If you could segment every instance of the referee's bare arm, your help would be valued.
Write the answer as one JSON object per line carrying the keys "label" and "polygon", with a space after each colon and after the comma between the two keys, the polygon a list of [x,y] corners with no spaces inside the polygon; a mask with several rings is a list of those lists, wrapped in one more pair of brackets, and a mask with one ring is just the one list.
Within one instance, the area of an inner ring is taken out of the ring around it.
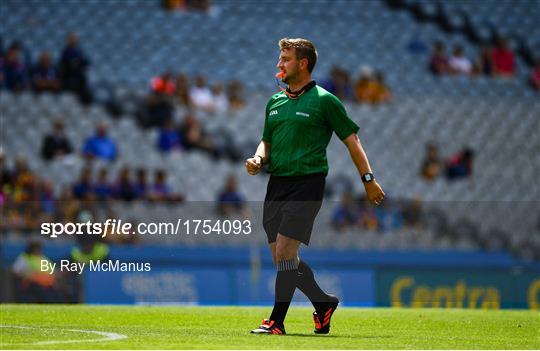
{"label": "referee's bare arm", "polygon": [[265,141],[261,141],[257,148],[257,149],[253,157],[247,159],[245,164],[247,172],[251,175],[255,175],[260,172],[261,167],[269,161],[270,148],[271,144]]}
{"label": "referee's bare arm", "polygon": [[[367,173],[372,173],[367,156],[362,146],[359,138],[357,134],[353,133],[343,140],[360,175],[361,176]],[[365,183],[364,184],[365,189],[368,199],[372,202],[377,205],[383,201],[385,194],[381,187],[376,180]]]}

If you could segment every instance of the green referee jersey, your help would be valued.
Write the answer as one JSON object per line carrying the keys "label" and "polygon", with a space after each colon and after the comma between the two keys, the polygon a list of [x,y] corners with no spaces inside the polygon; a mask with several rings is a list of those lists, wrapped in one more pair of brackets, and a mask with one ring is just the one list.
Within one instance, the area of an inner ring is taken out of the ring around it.
{"label": "green referee jersey", "polygon": [[349,118],[341,101],[335,96],[319,86],[315,86],[304,93],[296,99],[290,99],[285,93],[281,92],[272,96],[266,106],[266,115],[262,140],[271,143],[269,171],[272,175],[281,176],[297,176],[318,173],[328,174],[328,165],[326,150],[334,131],[341,140],[358,131],[359,127]]}

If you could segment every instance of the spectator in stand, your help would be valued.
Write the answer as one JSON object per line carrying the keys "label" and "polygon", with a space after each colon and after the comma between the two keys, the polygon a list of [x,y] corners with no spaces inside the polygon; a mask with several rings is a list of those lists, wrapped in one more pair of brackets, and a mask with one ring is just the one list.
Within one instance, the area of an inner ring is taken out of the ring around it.
{"label": "spectator in stand", "polygon": [[[3,207],[8,201],[8,197],[3,187],[0,187],[0,207]],[[4,228],[4,227],[1,223],[0,226],[0,231],[1,233]]]}
{"label": "spectator in stand", "polygon": [[227,89],[227,93],[229,101],[229,105],[232,110],[238,110],[242,109],[245,105],[245,101],[244,97],[243,86],[241,82],[237,80],[233,80],[228,84]]}
{"label": "spectator in stand", "polygon": [[441,41],[437,41],[434,45],[433,49],[429,63],[429,67],[432,73],[436,75],[444,75],[448,73],[449,69],[449,64],[448,59],[445,53],[445,49],[444,45]]}
{"label": "spectator in stand", "polygon": [[438,147],[432,143],[427,143],[426,146],[425,153],[420,172],[421,175],[424,180],[431,181],[439,177],[442,172],[442,168],[443,164],[439,156]]}
{"label": "spectator in stand", "polygon": [[460,45],[456,45],[453,50],[453,54],[449,59],[449,73],[456,75],[470,75],[472,71],[472,64],[470,60],[464,55],[464,50]]}
{"label": "spectator in stand", "polygon": [[463,149],[463,150],[449,158],[446,165],[446,176],[448,180],[454,180],[468,177],[472,175],[473,169],[474,152],[471,148],[467,147]]}
{"label": "spectator in stand", "polygon": [[56,276],[50,269],[41,270],[41,263],[46,260],[50,268],[51,261],[42,253],[42,245],[36,241],[30,241],[27,246],[24,252],[17,257],[12,267],[12,271],[15,277],[17,295],[17,302],[30,303],[49,303],[60,302],[60,296]]}
{"label": "spectator in stand", "polygon": [[352,87],[351,87],[349,75],[347,71],[338,66],[332,66],[330,73],[330,77],[321,85],[328,91],[336,96],[343,101],[347,100],[351,100],[353,97]]}
{"label": "spectator in stand", "polygon": [[4,88],[4,50],[3,39],[0,35],[0,89]]}
{"label": "spectator in stand", "polygon": [[60,87],[60,83],[58,79],[56,69],[52,66],[50,54],[46,51],[41,53],[41,54],[36,65],[33,67],[31,75],[32,85],[34,91],[38,92],[49,91],[54,92],[58,91]]}
{"label": "spectator in stand", "polygon": [[228,98],[224,91],[224,88],[222,84],[217,84],[213,86],[212,85],[211,92],[212,90],[214,109],[213,107],[214,112],[220,113],[224,113],[228,110],[229,106],[229,103]]}
{"label": "spectator in stand", "polygon": [[374,77],[374,81],[375,83],[373,89],[373,94],[371,100],[373,104],[388,102],[392,99],[392,94],[390,88],[386,85],[384,75],[381,71],[376,71]]}
{"label": "spectator in stand", "polygon": [[185,10],[187,5],[186,4],[186,0],[162,0],[161,3],[163,8],[168,11],[181,10]]}
{"label": "spectator in stand", "polygon": [[360,214],[360,210],[355,200],[352,192],[348,190],[342,194],[341,201],[334,211],[332,215],[331,221],[332,225],[336,230],[341,231],[351,227],[357,226],[359,224]]}
{"label": "spectator in stand", "polygon": [[5,187],[9,187],[12,183],[12,173],[8,167],[6,165],[5,158],[5,154],[4,150],[0,147],[0,190],[1,190],[5,191]]}
{"label": "spectator in stand", "polygon": [[3,62],[3,74],[4,84],[7,89],[13,91],[20,91],[27,88],[27,74],[28,76],[27,68],[21,56],[22,56],[20,45],[17,43],[13,43],[8,49],[5,55],[5,58]]}
{"label": "spectator in stand", "polygon": [[164,153],[167,153],[174,150],[181,150],[182,148],[183,141],[180,134],[174,125],[173,121],[169,121],[160,129],[157,144],[159,150]]}
{"label": "spectator in stand", "polygon": [[83,200],[87,199],[89,195],[93,190],[94,188],[92,184],[92,172],[90,168],[82,168],[78,181],[73,185],[72,191],[75,198],[79,200]]}
{"label": "spectator in stand", "polygon": [[62,156],[72,153],[73,149],[71,144],[69,140],[64,131],[64,123],[58,119],[53,122],[53,132],[45,136],[42,143],[41,154],[43,159],[49,161]]}
{"label": "spectator in stand", "polygon": [[117,157],[117,147],[115,141],[107,135],[107,125],[103,122],[99,122],[96,127],[96,132],[94,136],[88,138],[85,142],[83,149],[83,153],[86,157],[91,159],[96,158],[102,159],[110,161],[115,161]]}
{"label": "spectator in stand", "polygon": [[166,172],[161,169],[155,172],[154,182],[150,188],[148,194],[148,199],[155,201],[164,201],[178,202],[183,201],[184,197],[183,195],[177,193],[173,193],[170,187],[167,183],[166,176]]}
{"label": "spectator in stand", "polygon": [[147,198],[148,188],[149,188],[148,181],[147,173],[146,169],[142,168],[139,168],[136,173],[136,180],[134,185],[133,188],[137,199],[141,199],[143,200]]}
{"label": "spectator in stand", "polygon": [[492,47],[489,45],[484,45],[481,50],[480,53],[475,62],[474,69],[474,73],[479,75],[483,75],[490,76],[493,74],[493,66]]}
{"label": "spectator in stand", "polygon": [[131,201],[135,199],[136,195],[133,182],[131,180],[130,173],[130,169],[127,167],[123,167],[118,174],[117,180],[113,188],[113,195],[115,199],[126,201]]}
{"label": "spectator in stand", "polygon": [[533,89],[540,92],[540,58],[538,59],[537,59],[535,68],[533,70],[530,76],[530,83]]}
{"label": "spectator in stand", "polygon": [[496,48],[493,50],[492,55],[494,74],[502,77],[513,78],[515,74],[516,68],[515,56],[508,46],[508,41],[504,38],[499,38],[497,42]]}
{"label": "spectator in stand", "polygon": [[217,211],[220,215],[228,217],[237,215],[247,216],[247,210],[244,197],[240,193],[238,189],[236,177],[234,175],[230,175],[227,179],[223,189],[218,196],[217,203]]}
{"label": "spectator in stand", "polygon": [[170,72],[165,72],[165,73],[152,79],[150,88],[151,92],[145,101],[144,108],[139,114],[140,123],[144,127],[163,127],[168,121],[172,120],[174,111],[173,103],[173,98],[177,92],[177,86],[176,81]]}
{"label": "spectator in stand", "polygon": [[421,229],[424,225],[423,220],[423,212],[422,203],[421,199],[417,198],[416,199],[404,202],[403,211],[402,209],[404,225],[409,228]]}
{"label": "spectator in stand", "polygon": [[38,176],[29,169],[25,158],[21,157],[17,157],[11,178],[11,182],[2,189],[8,205],[2,212],[2,223],[1,227],[5,227],[15,230],[28,231],[32,231],[39,227],[42,210],[40,200],[40,180]]}
{"label": "spectator in stand", "polygon": [[110,199],[113,195],[113,190],[111,185],[108,179],[108,169],[104,167],[99,170],[97,181],[94,183],[93,189],[96,200],[101,201],[106,201]]}
{"label": "spectator in stand", "polygon": [[51,181],[47,180],[41,180],[39,183],[39,198],[42,215],[40,218],[40,222],[52,222],[54,218],[56,211],[56,201],[54,195],[54,185]]}
{"label": "spectator in stand", "polygon": [[191,88],[189,94],[191,103],[197,108],[210,112],[214,112],[215,108],[215,103],[213,95],[211,89],[207,86],[205,77],[202,75],[196,76],[195,86]]}
{"label": "spectator in stand", "polygon": [[190,107],[190,99],[189,94],[190,88],[188,76],[182,73],[177,76],[176,81],[176,94],[181,105],[186,107]]}
{"label": "spectator in stand", "polygon": [[90,63],[86,55],[79,45],[79,39],[75,33],[69,33],[66,40],[66,45],[62,51],[59,66],[59,76],[63,90],[74,92],[83,103],[90,103],[92,100],[92,96],[88,87],[87,72]]}
{"label": "spectator in stand", "polygon": [[361,70],[361,74],[355,88],[356,97],[358,102],[363,103],[377,104],[390,101],[392,95],[389,87],[385,83],[383,72],[378,71],[373,73],[370,67],[363,67]]}
{"label": "spectator in stand", "polygon": [[76,199],[73,193],[72,187],[66,185],[62,190],[60,195],[58,199],[57,213],[58,221],[63,223],[72,222],[76,222],[77,218],[77,214],[79,210],[80,204],[80,200]]}
{"label": "spectator in stand", "polygon": [[191,11],[200,11],[208,14],[211,9],[211,4],[209,0],[161,0],[162,7],[168,11],[173,11],[177,10],[184,11],[184,10]]}
{"label": "spectator in stand", "polygon": [[370,67],[365,66],[361,68],[360,76],[355,86],[355,93],[357,102],[362,103],[371,103],[375,90],[376,84],[373,78],[373,73]]}
{"label": "spectator in stand", "polygon": [[205,13],[209,12],[211,7],[210,0],[186,0],[187,5],[189,10],[193,10],[200,11]]}
{"label": "spectator in stand", "polygon": [[15,161],[15,166],[12,175],[12,187],[11,191],[13,198],[16,202],[21,202],[32,201],[36,199],[34,186],[36,183],[36,179],[37,177],[35,173],[28,168],[27,160],[23,157],[18,156]]}
{"label": "spectator in stand", "polygon": [[192,112],[188,112],[183,121],[180,127],[180,133],[184,148],[188,150],[192,148],[201,149],[206,151],[217,157],[218,155],[213,139],[209,136],[205,134],[199,122],[196,118]]}
{"label": "spectator in stand", "polygon": [[167,72],[157,77],[153,78],[151,82],[151,86],[152,92],[165,96],[173,96],[176,91],[176,83],[171,72]]}
{"label": "spectator in stand", "polygon": [[174,108],[171,102],[167,96],[158,93],[152,92],[148,97],[145,104],[145,110],[139,115],[140,121],[143,127],[161,127],[169,121],[173,119]]}
{"label": "spectator in stand", "polygon": [[376,214],[379,227],[378,226],[379,231],[385,232],[394,230],[398,230],[403,228],[404,222],[403,215],[400,208],[392,201],[387,200],[382,204],[375,209]]}
{"label": "spectator in stand", "polygon": [[361,203],[359,219],[360,227],[365,230],[371,231],[378,230],[380,225],[378,219],[378,217],[373,206],[371,204],[365,195],[361,197],[359,202]]}
{"label": "spectator in stand", "polygon": [[[32,64],[32,58],[30,52],[30,51],[25,48],[20,40],[16,40],[11,43],[10,47],[16,48],[20,54],[20,58],[22,62],[27,69],[28,70],[31,68]],[[26,72],[29,73],[29,71]]]}

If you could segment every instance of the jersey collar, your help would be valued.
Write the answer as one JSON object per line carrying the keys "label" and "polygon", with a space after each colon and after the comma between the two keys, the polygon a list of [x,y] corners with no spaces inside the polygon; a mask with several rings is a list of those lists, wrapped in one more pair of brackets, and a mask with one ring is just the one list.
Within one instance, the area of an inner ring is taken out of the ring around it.
{"label": "jersey collar", "polygon": [[288,97],[292,99],[296,99],[300,96],[308,91],[312,88],[316,86],[316,81],[313,80],[298,90],[293,92],[287,86],[287,89],[283,89],[283,91]]}

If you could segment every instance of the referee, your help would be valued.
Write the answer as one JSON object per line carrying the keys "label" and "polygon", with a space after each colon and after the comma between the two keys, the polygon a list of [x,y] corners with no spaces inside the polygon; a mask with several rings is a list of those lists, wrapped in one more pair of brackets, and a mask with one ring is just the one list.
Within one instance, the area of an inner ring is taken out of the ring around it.
{"label": "referee", "polygon": [[291,39],[285,38],[279,41],[280,54],[277,66],[279,72],[276,76],[288,88],[279,87],[282,91],[272,96],[267,104],[263,136],[254,156],[246,160],[247,173],[256,175],[264,164],[268,164],[270,176],[264,205],[263,222],[277,272],[275,287],[275,303],[271,315],[257,328],[250,332],[258,334],[285,334],[284,321],[295,290],[299,288],[310,300],[315,308],[313,317],[316,334],[327,334],[330,329],[330,320],[339,302],[338,298],[324,292],[315,281],[313,272],[307,263],[298,257],[300,243],[309,244],[313,223],[322,203],[328,166],[326,150],[334,131],[345,144],[364,184],[368,199],[376,205],[380,204],[385,194],[373,176],[368,160],[357,135],[359,127],[349,118],[340,100],[314,82],[310,77],[317,60],[317,52],[314,44],[304,38]]}

